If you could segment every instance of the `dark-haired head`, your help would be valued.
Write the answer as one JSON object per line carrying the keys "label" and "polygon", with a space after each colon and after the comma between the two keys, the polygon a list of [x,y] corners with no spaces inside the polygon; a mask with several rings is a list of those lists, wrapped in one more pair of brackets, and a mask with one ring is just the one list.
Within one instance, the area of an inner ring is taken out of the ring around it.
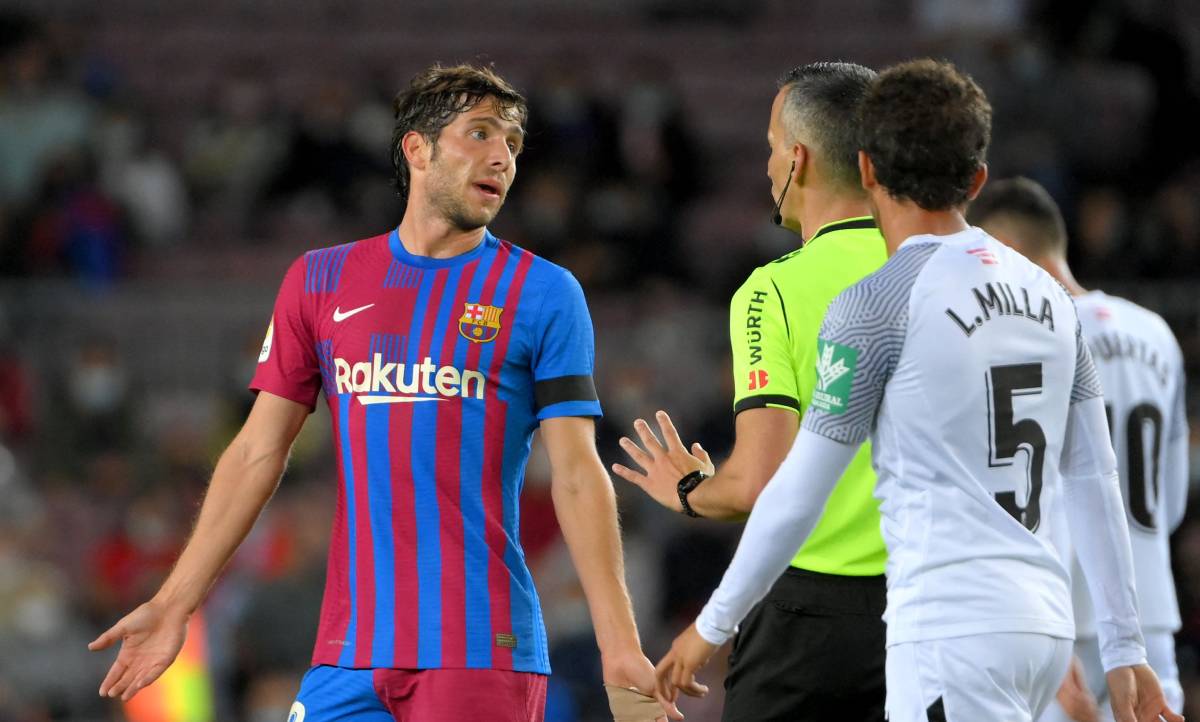
{"label": "dark-haired head", "polygon": [[858,106],[876,76],[875,71],[857,64],[845,62],[817,62],[796,67],[781,77],[778,84],[783,96],[779,117],[787,144],[802,143],[810,147],[824,167],[826,176],[839,190],[861,195],[857,155],[859,144],[857,122]]}
{"label": "dark-haired head", "polygon": [[926,211],[943,211],[962,207],[978,188],[980,170],[985,168],[991,129],[991,107],[984,93],[972,79],[948,63],[922,59],[899,64],[882,72],[869,90],[860,107],[860,147],[870,159],[876,180],[893,199],[910,201]]}
{"label": "dark-haired head", "polygon": [[1036,262],[1042,259],[1066,259],[1067,236],[1062,215],[1056,202],[1040,184],[1028,178],[1016,177],[989,183],[968,208],[967,219],[971,224],[982,227],[992,235]]}
{"label": "dark-haired head", "polygon": [[393,105],[396,120],[391,143],[391,158],[395,174],[394,181],[401,200],[407,201],[410,188],[410,168],[403,149],[403,139],[410,132],[419,132],[434,148],[441,131],[459,115],[469,111],[485,100],[493,102],[500,117],[524,126],[527,118],[527,107],[525,99],[516,89],[489,67],[465,64],[446,67],[434,65],[415,76],[407,89],[396,95]]}

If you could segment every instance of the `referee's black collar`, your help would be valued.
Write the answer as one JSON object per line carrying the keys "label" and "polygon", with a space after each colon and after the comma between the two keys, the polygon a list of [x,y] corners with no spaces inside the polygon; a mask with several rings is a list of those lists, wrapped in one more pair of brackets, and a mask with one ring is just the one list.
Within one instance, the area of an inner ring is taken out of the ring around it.
{"label": "referee's black collar", "polygon": [[875,229],[878,227],[873,217],[856,217],[827,224],[818,229],[816,233],[805,242],[805,246],[809,245],[818,238],[822,236],[836,231],[851,230],[860,230]]}

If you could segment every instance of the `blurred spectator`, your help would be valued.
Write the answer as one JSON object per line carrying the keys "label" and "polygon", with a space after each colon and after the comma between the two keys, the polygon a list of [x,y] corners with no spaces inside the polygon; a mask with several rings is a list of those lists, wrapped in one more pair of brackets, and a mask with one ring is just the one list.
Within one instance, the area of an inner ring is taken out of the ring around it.
{"label": "blurred spectator", "polygon": [[48,164],[68,150],[77,150],[85,145],[94,110],[86,97],[63,82],[55,73],[63,59],[56,57],[40,23],[28,16],[8,11],[0,15],[0,151],[0,204],[25,201],[36,188]]}
{"label": "blurred spectator", "polygon": [[197,201],[218,226],[234,233],[246,233],[251,215],[270,181],[278,173],[286,148],[286,128],[274,115],[274,103],[268,87],[251,71],[236,71],[224,77],[213,90],[214,99],[210,107],[196,118],[187,132],[184,162],[185,174]]}

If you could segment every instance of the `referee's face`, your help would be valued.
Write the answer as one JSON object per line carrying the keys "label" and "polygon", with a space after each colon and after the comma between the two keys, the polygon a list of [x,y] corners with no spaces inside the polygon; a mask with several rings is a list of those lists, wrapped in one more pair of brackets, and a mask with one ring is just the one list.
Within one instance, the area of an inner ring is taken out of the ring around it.
{"label": "referee's face", "polygon": [[[783,125],[781,115],[787,88],[785,87],[778,92],[773,101],[767,135],[767,141],[770,148],[767,171],[771,186],[772,201],[777,202],[788,180],[794,154],[792,150],[793,144],[789,141],[788,134]],[[786,221],[789,217],[787,199],[780,211]]]}

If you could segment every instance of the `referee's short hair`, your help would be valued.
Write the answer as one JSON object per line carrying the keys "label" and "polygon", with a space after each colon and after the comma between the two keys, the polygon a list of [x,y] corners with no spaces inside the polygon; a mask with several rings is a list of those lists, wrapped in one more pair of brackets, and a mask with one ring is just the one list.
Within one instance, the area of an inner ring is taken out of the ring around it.
{"label": "referee's short hair", "polygon": [[858,106],[876,76],[875,71],[861,65],[845,62],[817,62],[796,67],[784,74],[778,81],[778,88],[787,89],[780,119],[792,142],[798,140],[814,147],[817,153],[827,162],[831,179],[842,189],[862,193],[857,157],[859,136],[857,126]]}
{"label": "referee's short hair", "polygon": [[1022,252],[1034,258],[1057,257],[1065,258],[1067,247],[1067,235],[1063,218],[1059,207],[1043,186],[1028,178],[1017,177],[987,183],[981,193],[970,205],[967,212],[967,220],[973,225],[980,226],[1001,218],[1016,223],[1021,232],[1020,243]]}
{"label": "referee's short hair", "polygon": [[898,64],[881,72],[861,104],[860,147],[871,160],[877,181],[893,198],[911,201],[926,211],[941,211],[960,207],[966,203],[979,169],[986,164],[986,153],[990,142],[992,109],[982,89],[967,75],[948,63],[923,58]]}

